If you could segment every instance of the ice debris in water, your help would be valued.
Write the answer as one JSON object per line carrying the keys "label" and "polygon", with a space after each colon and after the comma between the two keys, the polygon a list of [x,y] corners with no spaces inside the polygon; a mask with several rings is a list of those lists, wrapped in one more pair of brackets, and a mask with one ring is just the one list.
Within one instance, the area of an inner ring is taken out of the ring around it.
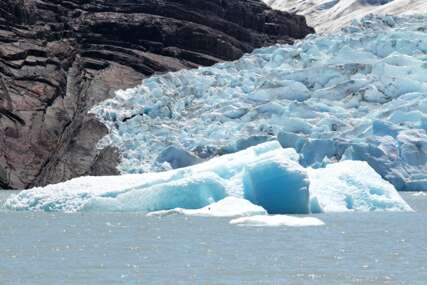
{"label": "ice debris in water", "polygon": [[267,213],[264,208],[253,204],[249,201],[245,199],[229,196],[217,202],[204,207],[200,209],[191,209],[177,208],[169,210],[164,210],[152,212],[148,213],[147,216],[165,216],[177,214],[192,216],[215,217],[238,217],[247,216],[262,215],[266,215]]}
{"label": "ice debris in water", "polygon": [[271,227],[284,226],[294,227],[315,226],[322,226],[326,224],[318,218],[314,217],[300,217],[284,215],[256,215],[258,216],[243,217],[234,219],[230,221],[230,224],[234,224],[240,226],[264,227],[265,226]]}
{"label": "ice debris in water", "polygon": [[140,173],[190,165],[214,156],[237,151],[258,143],[278,138],[283,146],[295,148],[301,155],[301,163],[305,166],[322,167],[328,161],[338,161],[342,158],[367,161],[383,178],[389,181],[399,190],[427,190],[427,21],[425,17],[417,16],[399,18],[390,16],[382,17],[369,16],[334,35],[311,35],[294,45],[277,45],[257,50],[234,62],[221,63],[214,66],[154,76],[144,80],[141,86],[131,89],[117,92],[115,97],[100,104],[92,110],[110,129],[110,133],[100,142],[99,147],[114,145],[120,149],[123,158],[119,168],[122,173]]}
{"label": "ice debris in water", "polygon": [[401,198],[393,186],[374,172],[367,163],[352,161],[339,162],[322,169],[307,169],[298,164],[299,157],[293,148],[283,149],[278,141],[270,141],[236,153],[213,158],[206,162],[184,168],[163,172],[105,177],[86,177],[78,178],[59,184],[23,191],[5,202],[8,209],[42,211],[64,211],[68,212],[81,211],[158,211],[178,208],[191,209],[203,209],[195,211],[174,210],[175,212],[204,214],[209,208],[202,208],[209,205],[215,216],[226,215],[233,213],[253,212],[254,208],[238,199],[223,199],[229,196],[246,200],[265,209],[269,214],[306,214],[312,212],[349,211],[411,211],[410,207]]}

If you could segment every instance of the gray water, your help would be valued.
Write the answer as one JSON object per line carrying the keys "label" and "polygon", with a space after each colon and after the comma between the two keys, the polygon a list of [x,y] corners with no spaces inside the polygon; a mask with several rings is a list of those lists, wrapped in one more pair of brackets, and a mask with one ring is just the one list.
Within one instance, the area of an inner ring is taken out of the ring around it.
{"label": "gray water", "polygon": [[[241,227],[229,224],[229,219],[201,218],[188,218],[180,216],[171,216],[160,218],[149,217],[136,213],[104,213],[54,214],[0,211],[0,284],[38,285],[61,284],[85,285],[93,284],[293,284],[338,285],[351,284],[396,284],[427,285],[427,196],[415,196],[411,193],[403,193],[404,198],[416,209],[416,213],[356,213],[316,215],[327,224],[321,227],[291,228],[287,227],[273,228],[261,228]],[[9,194],[2,193],[0,200]]]}

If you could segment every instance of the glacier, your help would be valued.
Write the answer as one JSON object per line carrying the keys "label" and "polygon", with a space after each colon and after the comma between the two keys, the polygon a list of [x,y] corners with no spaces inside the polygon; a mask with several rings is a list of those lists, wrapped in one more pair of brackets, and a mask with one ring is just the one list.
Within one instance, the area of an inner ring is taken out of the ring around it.
{"label": "glacier", "polygon": [[421,0],[313,0],[309,1],[293,0],[262,0],[274,9],[300,14],[305,16],[309,25],[315,28],[317,33],[328,33],[335,32],[355,20],[358,20],[369,14],[382,15],[393,15],[397,16],[402,15],[410,15],[423,13],[427,14],[427,1]]}
{"label": "glacier", "polygon": [[390,182],[399,190],[427,190],[427,19],[422,16],[398,17],[388,16],[380,17],[369,15],[334,34],[326,35],[311,35],[293,45],[277,45],[256,50],[237,61],[218,64],[213,66],[158,75],[145,79],[138,87],[118,91],[114,97],[94,107],[92,111],[109,129],[110,133],[99,142],[99,148],[111,145],[119,148],[122,158],[118,168],[122,174],[169,170],[193,165],[217,156],[235,152],[260,143],[278,139],[284,148],[293,148],[300,154],[299,161],[302,166],[316,168],[343,160],[364,160],[386,180]]}
{"label": "glacier", "polygon": [[238,152],[212,158],[208,161],[188,167],[168,171],[105,177],[83,177],[57,184],[25,190],[5,201],[5,208],[20,211],[58,211],[67,212],[90,211],[109,211],[128,212],[133,211],[158,212],[150,215],[164,215],[176,213],[185,215],[220,216],[237,216],[271,214],[304,214],[326,212],[361,211],[413,211],[410,207],[400,196],[394,187],[388,182],[382,179],[366,162],[354,161],[345,161],[329,164],[324,168],[305,168],[299,164],[299,156],[293,148],[283,148],[278,141],[270,141]]}

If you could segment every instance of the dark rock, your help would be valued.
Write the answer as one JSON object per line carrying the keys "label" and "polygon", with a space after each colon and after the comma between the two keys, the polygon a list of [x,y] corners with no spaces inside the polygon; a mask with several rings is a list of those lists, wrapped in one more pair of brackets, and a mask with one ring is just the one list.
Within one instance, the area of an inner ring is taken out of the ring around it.
{"label": "dark rock", "polygon": [[303,17],[272,10],[257,0],[33,0],[1,0],[0,5],[0,188],[24,188],[58,182],[78,176],[117,174],[116,166],[120,159],[116,149],[110,148],[100,151],[96,148],[97,142],[107,133],[107,129],[87,112],[93,105],[112,96],[115,90],[135,86],[144,78],[158,72],[172,71],[236,59],[255,48],[276,43],[290,43],[296,38],[301,38],[314,31],[307,26]]}

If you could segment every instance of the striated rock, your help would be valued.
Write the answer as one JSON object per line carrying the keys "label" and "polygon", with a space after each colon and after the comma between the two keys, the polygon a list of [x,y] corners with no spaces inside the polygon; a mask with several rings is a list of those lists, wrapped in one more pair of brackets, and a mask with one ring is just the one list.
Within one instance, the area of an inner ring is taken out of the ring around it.
{"label": "striated rock", "polygon": [[93,105],[112,96],[115,90],[137,85],[145,77],[156,73],[213,64],[225,60],[236,59],[255,48],[276,43],[292,43],[293,39],[301,38],[314,31],[307,26],[303,17],[272,10],[259,1],[251,0],[40,0],[1,0],[0,5],[0,188],[25,188],[57,182],[83,175],[102,175],[117,174],[116,166],[120,159],[118,151],[110,147],[101,151],[96,149],[97,141],[107,133],[107,129],[88,112]]}

